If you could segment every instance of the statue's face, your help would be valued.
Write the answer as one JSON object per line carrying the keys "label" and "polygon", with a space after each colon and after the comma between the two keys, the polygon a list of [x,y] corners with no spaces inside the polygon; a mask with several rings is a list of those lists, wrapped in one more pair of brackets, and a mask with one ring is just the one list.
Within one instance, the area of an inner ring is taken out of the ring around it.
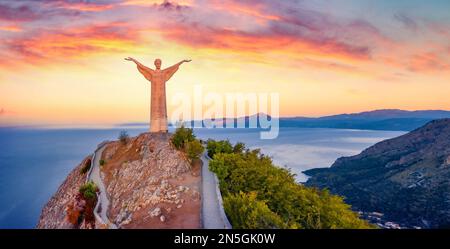
{"label": "statue's face", "polygon": [[156,68],[156,69],[160,69],[161,67],[162,62],[161,61],[160,59],[156,59],[154,62],[154,64]]}

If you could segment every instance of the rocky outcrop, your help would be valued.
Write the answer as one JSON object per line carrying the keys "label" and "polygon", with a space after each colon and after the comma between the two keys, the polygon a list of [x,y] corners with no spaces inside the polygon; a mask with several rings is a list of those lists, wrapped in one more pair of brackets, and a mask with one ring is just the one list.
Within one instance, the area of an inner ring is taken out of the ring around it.
{"label": "rocky outcrop", "polygon": [[[120,228],[201,228],[200,211],[201,206],[200,197],[200,165],[191,165],[183,153],[175,149],[170,142],[170,134],[158,133],[144,133],[137,137],[131,138],[125,143],[118,141],[107,143],[102,155],[101,177],[105,185],[107,194],[110,204],[108,211],[108,219]],[[54,210],[55,215],[49,216],[45,208],[40,222],[47,223],[49,219],[57,218],[59,221],[64,219],[64,208],[83,182],[79,183],[69,180],[80,170],[75,169],[68,178],[58,192],[45,207]],[[73,188],[77,190],[69,195],[65,191]],[[51,224],[41,228],[60,228]]]}
{"label": "rocky outcrop", "polygon": [[91,161],[91,156],[85,158],[81,164],[74,168],[63,183],[42,210],[40,218],[37,225],[37,228],[49,228],[53,229],[58,228],[76,228],[69,220],[67,216],[67,212],[70,205],[75,203],[77,199],[79,192],[79,188],[85,183],[86,179],[86,173],[82,169],[86,167]]}
{"label": "rocky outcrop", "polygon": [[386,218],[410,227],[414,226],[427,227],[450,227],[450,119],[444,119],[431,122],[420,128],[400,137],[383,141],[367,149],[357,156],[340,158],[330,168],[309,170],[304,173],[311,176],[306,185],[329,189],[334,193],[345,196],[348,203],[358,210],[368,212],[380,212],[385,214]]}

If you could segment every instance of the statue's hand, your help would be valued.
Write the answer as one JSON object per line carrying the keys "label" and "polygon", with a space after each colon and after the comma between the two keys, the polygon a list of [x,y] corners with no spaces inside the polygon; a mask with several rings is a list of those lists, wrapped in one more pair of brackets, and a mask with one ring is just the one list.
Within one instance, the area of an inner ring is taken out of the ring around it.
{"label": "statue's hand", "polygon": [[125,57],[125,60],[130,61],[135,61],[135,59],[131,57],[127,57],[126,59]]}

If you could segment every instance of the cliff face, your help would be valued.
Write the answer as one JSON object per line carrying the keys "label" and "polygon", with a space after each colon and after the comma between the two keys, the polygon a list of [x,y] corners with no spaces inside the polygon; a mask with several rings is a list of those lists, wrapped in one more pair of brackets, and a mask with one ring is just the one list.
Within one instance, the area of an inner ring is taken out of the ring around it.
{"label": "cliff face", "polygon": [[[131,138],[125,145],[119,141],[107,143],[101,157],[104,162],[100,167],[101,177],[105,186],[110,205],[107,213],[109,220],[120,228],[201,228],[200,213],[201,204],[200,195],[201,178],[200,173],[200,165],[191,166],[183,153],[177,150],[170,144],[170,134],[160,134],[144,133],[137,137]],[[77,192],[80,185],[84,182],[84,178],[80,174],[79,166],[71,173],[55,195],[44,208],[39,224],[48,224],[44,226],[38,225],[38,228],[60,228],[58,224],[67,223],[65,209],[69,201]]]}
{"label": "cliff face", "polygon": [[310,177],[306,185],[329,189],[334,193],[346,196],[346,202],[350,203],[354,208],[363,211],[375,211],[385,213],[387,218],[409,226],[442,227],[450,227],[450,119],[431,121],[426,125],[403,136],[381,142],[367,149],[357,156],[340,158],[329,169],[315,169],[304,172]]}
{"label": "cliff face", "polygon": [[66,216],[68,207],[70,203],[74,201],[76,197],[79,192],[79,188],[85,183],[86,179],[86,174],[81,173],[81,169],[90,163],[91,157],[89,156],[83,160],[81,164],[74,168],[63,183],[42,210],[40,218],[38,222],[37,227],[42,229],[47,228],[51,229],[56,228],[74,228],[74,225],[69,222]]}

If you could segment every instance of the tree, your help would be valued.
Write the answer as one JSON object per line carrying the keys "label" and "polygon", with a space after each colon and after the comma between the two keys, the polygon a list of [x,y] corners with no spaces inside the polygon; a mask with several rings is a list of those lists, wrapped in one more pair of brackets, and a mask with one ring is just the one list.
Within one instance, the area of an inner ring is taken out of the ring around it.
{"label": "tree", "polygon": [[208,156],[212,158],[213,158],[215,154],[220,153],[232,153],[233,151],[233,147],[229,141],[227,140],[216,141],[214,140],[209,139],[207,142],[207,146]]}
{"label": "tree", "polygon": [[245,144],[241,142],[239,142],[235,144],[233,148],[233,153],[243,153],[245,149]]}
{"label": "tree", "polygon": [[185,145],[185,150],[189,159],[192,161],[197,160],[199,159],[204,150],[204,148],[200,141],[196,140],[192,140],[194,141],[187,142]]}
{"label": "tree", "polygon": [[178,149],[183,149],[185,144],[186,143],[195,140],[195,136],[193,132],[193,129],[187,128],[182,125],[182,126],[177,128],[171,139],[173,145]]}
{"label": "tree", "polygon": [[256,192],[245,193],[241,192],[238,194],[232,194],[224,198],[224,208],[232,224],[234,229],[265,229],[288,228],[287,226],[278,215],[270,210],[264,201],[258,200]]}
{"label": "tree", "polygon": [[129,139],[129,135],[128,135],[127,131],[124,130],[120,132],[119,137],[120,142],[124,145],[126,145]]}

